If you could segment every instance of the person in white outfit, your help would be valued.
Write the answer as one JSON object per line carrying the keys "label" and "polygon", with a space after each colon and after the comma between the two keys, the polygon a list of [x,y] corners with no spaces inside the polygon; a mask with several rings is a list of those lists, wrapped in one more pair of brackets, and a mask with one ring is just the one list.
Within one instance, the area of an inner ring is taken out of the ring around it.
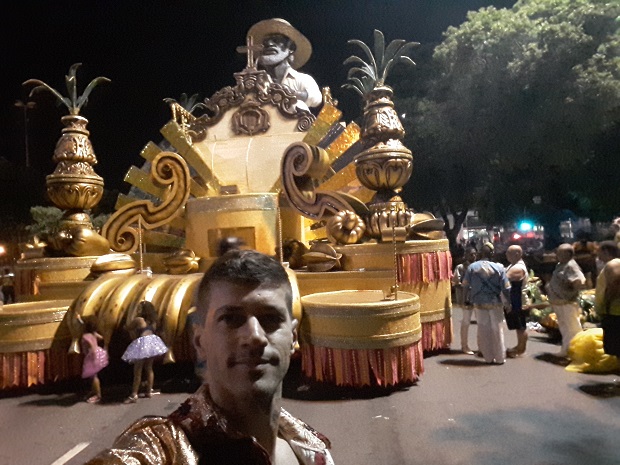
{"label": "person in white outfit", "polygon": [[507,350],[507,357],[512,358],[519,357],[525,353],[528,336],[526,322],[528,310],[523,308],[523,290],[528,281],[528,274],[527,267],[522,258],[523,251],[520,245],[512,245],[507,249],[506,256],[510,264],[506,269],[506,273],[511,286],[510,293],[510,300],[509,304],[506,308],[506,320],[508,329],[516,331],[517,339],[517,346]]}
{"label": "person in white outfit", "polygon": [[501,263],[491,261],[494,249],[492,243],[485,243],[480,252],[480,259],[469,266],[463,280],[463,287],[469,287],[470,298],[473,305],[477,323],[477,336],[478,348],[486,363],[500,365],[505,363],[506,352],[503,331],[504,315],[501,294],[508,298],[510,286],[504,267]]}
{"label": "person in white outfit", "polygon": [[462,352],[469,355],[473,355],[474,353],[469,346],[468,340],[469,328],[474,311],[469,298],[469,288],[465,288],[462,283],[466,270],[476,259],[477,251],[474,247],[469,247],[465,250],[464,261],[455,267],[453,274],[452,283],[455,290],[455,297],[456,303],[462,308],[462,316],[460,328],[461,342],[461,346]]}
{"label": "person in white outfit", "polygon": [[558,324],[562,339],[561,350],[557,353],[557,357],[567,357],[569,344],[573,337],[582,330],[580,319],[581,310],[577,301],[579,291],[585,287],[586,279],[581,269],[575,260],[573,247],[569,244],[561,244],[556,250],[558,262],[553,272],[552,277],[546,287],[549,301],[556,315]]}

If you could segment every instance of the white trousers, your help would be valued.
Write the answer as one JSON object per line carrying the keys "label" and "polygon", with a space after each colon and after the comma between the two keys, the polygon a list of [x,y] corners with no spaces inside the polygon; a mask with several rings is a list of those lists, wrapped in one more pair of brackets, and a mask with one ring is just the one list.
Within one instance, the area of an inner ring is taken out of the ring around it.
{"label": "white trousers", "polygon": [[582,331],[581,323],[579,318],[580,312],[580,306],[576,303],[569,303],[561,305],[551,305],[556,315],[559,328],[562,338],[562,346],[558,355],[565,357],[568,355],[568,350],[570,342],[576,334]]}
{"label": "white trousers", "polygon": [[462,313],[462,317],[460,329],[461,341],[461,348],[464,350],[469,349],[468,339],[469,328],[473,312],[473,308],[464,308],[463,306]]}
{"label": "white trousers", "polygon": [[483,308],[474,306],[477,323],[477,337],[478,349],[487,363],[495,362],[504,364],[506,351],[503,330],[504,316],[503,307],[499,305],[491,307],[486,306]]}

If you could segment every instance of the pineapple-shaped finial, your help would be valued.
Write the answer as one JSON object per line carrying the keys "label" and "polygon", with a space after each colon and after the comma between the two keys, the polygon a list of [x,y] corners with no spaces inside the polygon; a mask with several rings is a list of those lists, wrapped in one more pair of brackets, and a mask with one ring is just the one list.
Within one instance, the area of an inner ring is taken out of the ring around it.
{"label": "pineapple-shaped finial", "polygon": [[396,112],[392,101],[393,91],[385,82],[389,72],[396,63],[416,64],[406,54],[419,43],[402,40],[394,40],[386,47],[383,33],[375,29],[374,34],[374,54],[368,45],[359,40],[349,40],[347,43],[359,46],[366,54],[367,62],[355,54],[344,61],[345,65],[356,65],[348,70],[348,82],[342,87],[354,89],[365,101],[361,138],[366,148],[355,157],[356,174],[362,185],[377,192],[368,205],[370,212],[365,219],[367,235],[381,241],[392,240],[405,240],[410,222],[413,214],[398,195],[412,173],[412,154],[400,141],[404,135],[404,129]]}
{"label": "pineapple-shaped finial", "polygon": [[68,75],[64,76],[68,95],[64,96],[58,91],[39,79],[29,79],[23,83],[24,86],[33,85],[37,85],[30,91],[30,97],[39,92],[45,90],[50,92],[56,97],[59,102],[66,106],[70,115],[78,115],[82,107],[86,105],[89,97],[92,91],[99,83],[106,82],[110,82],[110,79],[101,76],[94,79],[87,86],[82,95],[78,96],[77,89],[77,70],[81,65],[81,63],[75,63],[70,67]]}
{"label": "pineapple-shaped finial", "polygon": [[365,61],[357,55],[353,55],[349,57],[344,61],[343,65],[357,65],[349,69],[347,76],[349,82],[341,87],[352,89],[366,99],[375,88],[384,86],[389,72],[396,63],[416,64],[407,54],[416,46],[420,44],[417,42],[410,42],[400,39],[394,40],[385,47],[385,39],[383,33],[378,30],[374,30],[374,55],[368,45],[361,41],[356,39],[349,40],[348,43],[359,46],[364,52],[368,61]]}
{"label": "pineapple-shaped finial", "polygon": [[88,120],[79,114],[81,109],[86,105],[93,89],[101,82],[109,82],[109,78],[99,77],[92,80],[81,95],[78,95],[76,74],[81,62],[71,66],[65,78],[67,93],[67,97],[39,79],[30,79],[24,82],[25,86],[36,85],[31,91],[30,96],[42,91],[51,92],[68,110],[70,114],[60,117],[64,127],[54,150],[53,161],[57,164],[54,172],[46,177],[47,195],[64,213],[57,230],[50,242],[51,248],[76,256],[99,255],[109,250],[109,243],[95,232],[89,216],[85,211],[91,209],[97,205],[103,194],[104,179],[95,173],[93,166],[97,164],[97,159],[94,153],[87,128]]}
{"label": "pineapple-shaped finial", "polygon": [[344,61],[344,65],[357,65],[350,68],[347,77],[349,82],[342,87],[352,89],[362,97],[365,103],[364,112],[364,122],[361,136],[367,140],[375,141],[379,140],[400,139],[404,136],[404,129],[395,110],[392,100],[393,91],[385,82],[389,72],[396,63],[416,64],[407,54],[413,47],[418,46],[419,42],[408,42],[402,39],[394,40],[386,47],[383,33],[378,30],[374,30],[374,55],[368,45],[357,39],[349,40],[347,43],[358,46],[366,53],[367,61],[356,55],[351,56]]}

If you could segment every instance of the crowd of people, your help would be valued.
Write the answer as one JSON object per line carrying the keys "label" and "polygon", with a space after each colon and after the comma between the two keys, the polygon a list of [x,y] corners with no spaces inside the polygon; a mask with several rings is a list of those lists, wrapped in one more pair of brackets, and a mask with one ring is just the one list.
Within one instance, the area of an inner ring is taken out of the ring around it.
{"label": "crowd of people", "polygon": [[[333,464],[328,439],[281,408],[282,385],[295,349],[298,323],[292,316],[292,289],[287,272],[277,259],[254,251],[234,246],[227,248],[207,271],[201,281],[196,294],[192,337],[198,361],[203,363],[203,385],[169,416],[150,416],[139,419],[122,432],[111,448],[102,451],[88,464],[139,463],[198,464],[206,456],[214,463],[276,463]],[[529,275],[520,246],[514,245],[507,250],[508,266],[493,260],[494,246],[486,242],[479,252],[469,248],[465,261],[454,270],[456,301],[465,308],[462,328],[464,352],[479,355],[487,364],[502,365],[510,357],[521,357],[526,351],[528,302],[523,299],[523,290]],[[575,258],[575,251],[570,244],[563,244],[556,250],[557,265],[546,287],[550,303],[557,315],[564,342],[558,356],[566,357],[568,344],[575,332],[580,330],[576,297],[587,281]],[[597,311],[601,317],[605,338],[605,351],[619,356],[620,285],[620,252],[616,243],[600,243],[596,253],[605,263],[597,279]],[[154,338],[155,330],[152,304],[141,303],[132,323],[138,330],[130,347],[141,338]],[[470,350],[467,336],[472,313],[477,323],[477,351]],[[517,345],[506,350],[503,329],[506,320],[509,329],[517,331]],[[84,344],[96,348],[96,332]],[[150,358],[129,356],[126,361],[148,360]],[[100,395],[94,375],[93,384],[94,396]],[[134,378],[134,386],[140,385],[140,374]]]}
{"label": "crowd of people", "polygon": [[[525,354],[528,336],[527,329],[528,314],[532,306],[525,291],[530,273],[523,259],[523,249],[514,243],[507,248],[505,258],[506,266],[494,258],[494,245],[488,241],[478,251],[473,247],[467,247],[461,264],[455,267],[452,280],[455,304],[462,308],[462,318],[460,323],[461,349],[464,354],[476,354],[490,364],[503,364],[507,358],[519,357]],[[579,298],[581,292],[589,288],[595,289],[595,301],[593,314],[603,331],[604,354],[620,356],[620,247],[620,233],[616,231],[615,238],[598,243],[588,240],[587,235],[580,235],[574,243],[565,243],[558,246],[555,251],[557,262],[544,287],[548,304],[555,315],[561,339],[561,348],[554,356],[560,359],[570,360],[570,342],[583,330],[581,318],[582,314]],[[504,341],[504,326],[516,331],[517,343],[515,347],[506,349]],[[477,324],[477,351],[472,350],[469,341],[469,330],[473,314]]]}

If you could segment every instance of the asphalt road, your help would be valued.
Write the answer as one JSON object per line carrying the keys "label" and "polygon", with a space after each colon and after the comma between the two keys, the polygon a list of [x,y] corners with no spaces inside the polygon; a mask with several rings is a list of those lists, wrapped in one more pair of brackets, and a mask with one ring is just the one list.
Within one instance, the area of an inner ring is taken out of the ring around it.
{"label": "asphalt road", "polygon": [[[294,369],[287,381],[284,407],[331,438],[335,464],[430,465],[517,465],[620,465],[618,441],[620,430],[620,389],[614,385],[620,376],[612,374],[600,375],[569,373],[545,353],[558,351],[545,334],[531,333],[528,352],[524,358],[508,360],[503,366],[488,366],[478,358],[453,351],[431,355],[425,357],[425,372],[416,386],[391,392],[366,390],[327,390],[299,384]],[[128,394],[129,385],[104,385],[105,404],[93,405],[83,402],[82,386],[45,387],[24,392],[0,393],[0,464],[23,465],[39,464],[46,465],[81,464],[101,449],[110,445],[117,434],[133,420],[147,414],[167,414],[174,410],[194,387],[179,374],[161,385],[163,393],[150,399],[139,399],[138,404],[122,405],[122,398]],[[508,346],[515,343],[515,332],[507,332]],[[458,329],[459,310],[455,309],[455,329]],[[475,341],[475,324],[469,339]],[[454,347],[461,347],[457,337]]]}

